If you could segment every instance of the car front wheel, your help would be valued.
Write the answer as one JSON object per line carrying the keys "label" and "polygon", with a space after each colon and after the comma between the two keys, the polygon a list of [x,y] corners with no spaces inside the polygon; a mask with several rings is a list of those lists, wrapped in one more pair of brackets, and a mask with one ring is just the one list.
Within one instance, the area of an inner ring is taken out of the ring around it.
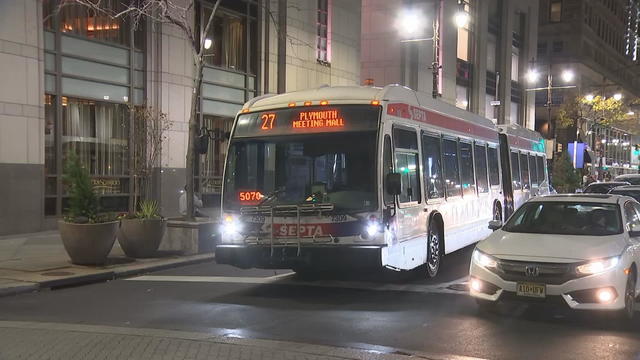
{"label": "car front wheel", "polygon": [[635,311],[635,306],[636,296],[635,291],[637,278],[635,268],[628,275],[626,284],[624,297],[625,307],[623,311],[623,314],[626,319],[633,319]]}

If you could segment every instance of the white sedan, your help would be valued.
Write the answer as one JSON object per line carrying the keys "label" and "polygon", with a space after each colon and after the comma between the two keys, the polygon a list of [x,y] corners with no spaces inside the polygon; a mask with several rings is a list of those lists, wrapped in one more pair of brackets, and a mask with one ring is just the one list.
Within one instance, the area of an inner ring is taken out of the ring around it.
{"label": "white sedan", "polygon": [[499,221],[490,221],[490,228],[495,230],[489,237],[478,243],[473,253],[470,268],[470,293],[482,305],[490,305],[500,300],[519,300],[539,302],[566,304],[573,309],[619,311],[629,318],[633,317],[636,298],[638,268],[640,264],[640,204],[626,195],[554,195],[530,199],[515,212],[503,226]]}

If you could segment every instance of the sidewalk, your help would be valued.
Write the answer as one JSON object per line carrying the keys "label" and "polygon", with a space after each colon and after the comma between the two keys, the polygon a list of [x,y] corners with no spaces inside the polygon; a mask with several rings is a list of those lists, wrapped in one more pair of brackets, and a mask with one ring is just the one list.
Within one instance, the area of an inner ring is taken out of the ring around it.
{"label": "sidewalk", "polygon": [[167,252],[160,252],[162,257],[143,259],[132,259],[126,257],[116,241],[106,265],[93,267],[72,265],[56,230],[36,233],[13,235],[0,237],[0,296],[4,296],[46,288],[52,288],[108,280],[188,264],[213,260],[213,253],[185,256],[181,256]]}
{"label": "sidewalk", "polygon": [[195,332],[88,325],[6,321],[0,321],[0,359],[48,359],[52,360],[95,359],[155,359],[190,360],[202,359],[229,360],[338,360],[355,359],[388,360],[449,359],[454,360],[473,359],[469,357],[400,352],[386,349],[392,353],[385,352],[280,341],[251,339],[227,337]]}

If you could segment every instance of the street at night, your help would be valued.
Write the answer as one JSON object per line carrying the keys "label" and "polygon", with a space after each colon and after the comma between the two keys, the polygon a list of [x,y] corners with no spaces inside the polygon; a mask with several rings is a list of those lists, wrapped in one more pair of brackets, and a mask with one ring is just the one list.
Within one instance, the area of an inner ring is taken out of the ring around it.
{"label": "street at night", "polygon": [[[354,276],[334,275],[312,280],[302,280],[287,271],[240,270],[210,262],[104,283],[13,296],[0,299],[0,331],[19,331],[25,337],[31,332],[39,334],[31,322],[188,331],[232,338],[275,340],[325,345],[394,354],[420,354],[425,358],[455,358],[459,356],[493,359],[634,359],[640,351],[640,324],[627,325],[613,317],[517,304],[503,304],[496,313],[482,314],[465,290],[471,248],[466,248],[447,257],[441,276],[436,280],[421,280],[418,273],[379,273]],[[25,354],[38,348],[38,342],[17,350],[12,336],[2,336],[0,342],[0,356],[13,352]]]}

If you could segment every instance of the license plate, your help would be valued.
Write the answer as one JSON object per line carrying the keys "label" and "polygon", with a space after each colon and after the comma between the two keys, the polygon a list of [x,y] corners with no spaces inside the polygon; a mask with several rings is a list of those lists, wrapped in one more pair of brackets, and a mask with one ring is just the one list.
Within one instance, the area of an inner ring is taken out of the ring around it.
{"label": "license plate", "polygon": [[517,283],[517,296],[533,297],[538,298],[546,298],[546,287],[544,284],[530,283]]}

